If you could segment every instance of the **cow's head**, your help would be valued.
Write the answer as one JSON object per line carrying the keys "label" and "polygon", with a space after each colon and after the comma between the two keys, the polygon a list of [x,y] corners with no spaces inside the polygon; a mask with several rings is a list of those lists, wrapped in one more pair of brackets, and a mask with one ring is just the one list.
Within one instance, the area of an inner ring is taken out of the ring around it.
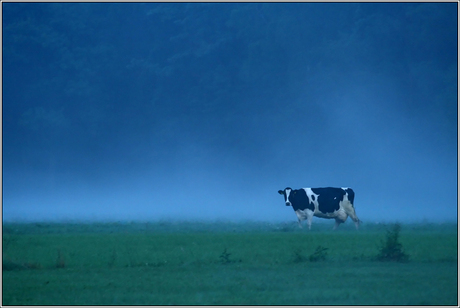
{"label": "cow's head", "polygon": [[292,204],[289,199],[290,195],[293,190],[289,187],[288,187],[283,190],[279,190],[278,193],[284,196],[286,206],[291,206]]}

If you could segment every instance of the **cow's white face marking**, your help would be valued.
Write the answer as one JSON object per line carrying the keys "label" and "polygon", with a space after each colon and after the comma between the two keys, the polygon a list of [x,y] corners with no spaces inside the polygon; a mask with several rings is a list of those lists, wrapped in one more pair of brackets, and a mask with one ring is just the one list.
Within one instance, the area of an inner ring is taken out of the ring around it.
{"label": "cow's white face marking", "polygon": [[285,194],[286,192],[286,201],[285,201],[287,206],[290,206],[291,204],[290,200],[289,202],[289,198],[291,190],[292,189],[286,189]]}

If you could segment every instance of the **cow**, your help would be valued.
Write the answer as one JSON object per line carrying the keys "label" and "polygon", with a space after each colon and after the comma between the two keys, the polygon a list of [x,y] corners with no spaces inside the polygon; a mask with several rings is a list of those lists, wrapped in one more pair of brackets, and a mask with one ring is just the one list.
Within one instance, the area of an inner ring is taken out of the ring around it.
{"label": "cow", "polygon": [[307,220],[308,227],[310,231],[313,216],[330,219],[335,219],[335,225],[333,229],[334,230],[350,216],[354,222],[357,230],[361,221],[360,221],[355,212],[353,203],[355,194],[351,188],[336,188],[332,187],[318,188],[303,188],[294,190],[288,187],[283,190],[279,190],[278,193],[284,196],[286,206],[292,206],[298,218],[299,227],[302,228],[302,221]]}

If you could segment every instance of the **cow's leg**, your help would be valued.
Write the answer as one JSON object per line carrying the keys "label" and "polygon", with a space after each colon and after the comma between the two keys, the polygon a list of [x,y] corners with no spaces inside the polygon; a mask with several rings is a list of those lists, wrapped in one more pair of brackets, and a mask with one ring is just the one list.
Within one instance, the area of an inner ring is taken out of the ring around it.
{"label": "cow's leg", "polygon": [[352,220],[354,221],[356,229],[358,230],[359,229],[359,225],[361,221],[359,219],[356,215],[356,214],[354,211],[349,215]]}
{"label": "cow's leg", "polygon": [[299,217],[298,220],[298,222],[299,228],[303,228],[302,225],[302,221]]}
{"label": "cow's leg", "polygon": [[335,224],[333,228],[335,231],[340,224],[345,222],[348,217],[347,213],[345,211],[341,210],[340,209],[337,213],[337,216],[335,218]]}
{"label": "cow's leg", "polygon": [[302,228],[302,222],[304,218],[303,213],[299,210],[295,211],[295,212],[298,219],[298,222],[299,228]]}
{"label": "cow's leg", "polygon": [[337,219],[335,221],[335,226],[334,224],[333,230],[336,230],[339,225],[340,225],[341,221]]}
{"label": "cow's leg", "polygon": [[359,229],[359,225],[361,221],[359,219],[354,211],[353,212],[350,216],[353,221],[354,221],[356,229],[358,230]]}
{"label": "cow's leg", "polygon": [[358,231],[359,227],[361,221],[355,216],[356,219],[354,219],[352,218],[355,224],[356,229],[357,229]]}
{"label": "cow's leg", "polygon": [[313,217],[313,212],[309,213],[307,213],[307,222],[309,230],[311,230],[311,226]]}

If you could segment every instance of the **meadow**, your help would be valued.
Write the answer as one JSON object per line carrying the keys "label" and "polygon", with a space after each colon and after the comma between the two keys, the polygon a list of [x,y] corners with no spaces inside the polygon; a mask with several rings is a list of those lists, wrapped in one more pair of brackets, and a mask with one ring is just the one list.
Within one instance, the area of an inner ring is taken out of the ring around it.
{"label": "meadow", "polygon": [[376,258],[391,229],[391,224],[365,223],[357,232],[351,223],[341,225],[337,231],[331,231],[333,224],[319,223],[317,219],[310,230],[297,228],[297,222],[281,223],[243,222],[173,222],[167,221],[120,223],[3,223],[3,292],[2,305],[458,305],[458,239],[456,223],[431,224],[427,223],[402,224],[398,240],[408,259],[401,261],[380,261]]}

